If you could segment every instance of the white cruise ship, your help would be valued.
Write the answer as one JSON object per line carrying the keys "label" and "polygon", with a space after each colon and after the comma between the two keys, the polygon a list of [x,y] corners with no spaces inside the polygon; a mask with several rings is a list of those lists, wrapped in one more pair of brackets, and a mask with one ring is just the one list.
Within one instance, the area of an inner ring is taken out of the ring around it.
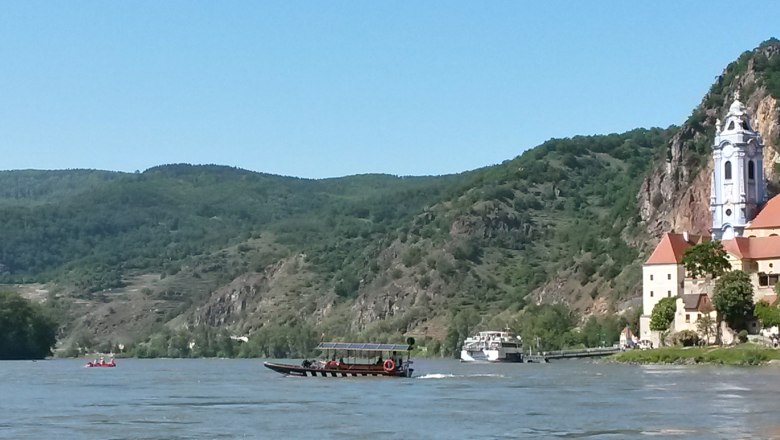
{"label": "white cruise ship", "polygon": [[523,362],[522,344],[520,336],[513,336],[509,331],[483,331],[476,335],[468,338],[464,341],[461,353],[461,360],[469,362],[479,361],[498,362]]}

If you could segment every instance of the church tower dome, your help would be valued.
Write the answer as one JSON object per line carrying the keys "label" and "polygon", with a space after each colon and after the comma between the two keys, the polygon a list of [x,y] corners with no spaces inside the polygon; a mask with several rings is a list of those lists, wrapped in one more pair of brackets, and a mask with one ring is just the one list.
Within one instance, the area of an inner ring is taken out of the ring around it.
{"label": "church tower dome", "polygon": [[732,104],[729,109],[729,114],[737,115],[741,115],[746,114],[744,105],[740,100],[739,102],[738,96],[737,96]]}
{"label": "church tower dome", "polygon": [[752,127],[745,105],[736,96],[723,122],[717,121],[712,153],[714,164],[710,205],[712,217],[712,235],[714,239],[721,240],[743,236],[745,226],[753,219],[758,209],[766,200],[766,192],[763,171],[763,143],[760,136]]}

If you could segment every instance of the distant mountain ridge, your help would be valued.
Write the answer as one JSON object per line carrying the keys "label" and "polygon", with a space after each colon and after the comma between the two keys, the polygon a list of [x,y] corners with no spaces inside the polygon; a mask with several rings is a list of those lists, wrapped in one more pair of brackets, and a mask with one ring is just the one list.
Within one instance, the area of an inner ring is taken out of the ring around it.
{"label": "distant mountain ridge", "polygon": [[313,339],[357,336],[385,341],[400,334],[415,335],[446,352],[473,327],[515,326],[524,310],[531,314],[537,304],[565,304],[582,317],[619,314],[638,307],[642,261],[661,233],[674,228],[703,232],[708,214],[701,210],[709,196],[707,162],[712,125],[737,89],[758,121],[767,146],[765,164],[774,162],[779,142],[780,42],[771,39],[731,64],[682,127],[639,129],[620,134],[553,139],[505,163],[455,175],[419,177],[365,175],[319,180],[277,176],[222,166],[164,165],[138,173],[91,171],[0,171],[0,276],[5,283],[35,283],[65,319],[61,337],[63,349],[138,345],[149,353],[182,353],[190,340],[206,341],[230,355],[226,335],[248,335],[256,353],[287,355],[306,352]]}

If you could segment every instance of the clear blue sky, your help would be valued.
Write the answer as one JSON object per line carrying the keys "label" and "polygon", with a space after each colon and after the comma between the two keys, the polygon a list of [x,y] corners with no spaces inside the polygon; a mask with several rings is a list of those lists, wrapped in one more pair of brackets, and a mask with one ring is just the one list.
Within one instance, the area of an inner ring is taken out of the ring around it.
{"label": "clear blue sky", "polygon": [[0,10],[0,169],[44,169],[87,168],[132,171],[167,163],[216,163],[276,174],[316,178],[376,172],[403,175],[448,174],[502,162],[550,138],[626,131],[632,128],[682,124],[723,68],[741,54],[779,33],[780,2],[753,3],[750,8],[732,1],[691,2],[557,1],[436,2],[432,1],[245,1],[60,1],[44,2],[4,1]]}

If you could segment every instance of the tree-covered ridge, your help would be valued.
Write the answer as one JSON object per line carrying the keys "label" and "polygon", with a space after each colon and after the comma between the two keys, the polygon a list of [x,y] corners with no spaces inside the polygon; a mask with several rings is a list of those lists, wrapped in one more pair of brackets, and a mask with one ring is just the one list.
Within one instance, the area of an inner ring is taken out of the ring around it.
{"label": "tree-covered ridge", "polygon": [[[674,130],[651,129],[606,136],[593,136],[552,140],[505,163],[464,174],[456,189],[445,193],[441,202],[428,208],[400,228],[392,242],[378,244],[380,249],[388,249],[376,258],[360,255],[371,266],[354,266],[343,278],[351,288],[344,291],[347,296],[357,296],[360,301],[383,301],[388,292],[397,292],[394,301],[401,314],[387,308],[378,313],[385,318],[367,330],[372,337],[402,333],[426,326],[425,320],[444,314],[449,326],[448,336],[440,349],[447,354],[455,352],[458,344],[474,329],[513,327],[519,334],[533,334],[532,330],[517,326],[539,310],[527,306],[536,302],[564,303],[581,312],[599,298],[604,299],[614,312],[618,301],[635,296],[640,276],[638,254],[643,240],[636,213],[636,191],[654,156],[660,154]],[[561,335],[551,338],[544,336],[548,348],[580,339]],[[575,326],[583,316],[579,315],[571,323]],[[564,325],[566,333],[574,330]]]}
{"label": "tree-covered ridge", "polygon": [[[0,272],[5,282],[48,281],[88,267],[113,273],[101,278],[117,281],[128,270],[156,270],[186,258],[242,241],[274,225],[283,232],[288,224],[312,222],[325,226],[324,216],[333,222],[340,217],[361,218],[365,210],[378,204],[369,201],[389,197],[403,198],[408,209],[373,209],[372,218],[382,226],[387,222],[416,211],[427,201],[408,195],[434,182],[433,178],[397,178],[390,176],[368,176],[320,181],[268,175],[220,166],[171,165],[153,168],[138,174],[103,174],[81,171],[26,172],[4,172],[2,178],[7,182],[25,182],[7,188],[6,194],[15,202],[0,205]],[[31,198],[14,199],[22,187],[30,187]],[[94,284],[93,289],[112,287],[110,282]],[[77,182],[69,186],[62,182]]]}
{"label": "tree-covered ridge", "polygon": [[126,173],[92,170],[82,170],[60,170],[54,171],[32,170],[0,171],[0,205],[18,204],[25,205],[40,203],[54,202],[97,187],[113,180],[121,178]]}
{"label": "tree-covered ridge", "polygon": [[[584,285],[595,275],[611,280],[636,259],[635,241],[625,239],[622,234],[636,222],[635,194],[643,174],[671,134],[669,130],[634,130],[622,135],[582,137],[550,141],[503,164],[463,174],[447,185],[429,185],[425,189],[401,192],[389,197],[363,201],[354,211],[328,216],[327,225],[310,219],[308,224],[288,224],[283,227],[300,240],[297,244],[310,243],[311,260],[336,274],[337,292],[344,296],[357,296],[360,279],[366,282],[383,275],[384,266],[373,257],[395,240],[408,249],[400,257],[402,265],[410,271],[437,266],[431,273],[421,276],[420,280],[426,288],[432,277],[446,277],[445,284],[459,284],[467,290],[497,290],[493,296],[505,307],[509,298],[521,297],[556,276],[559,268],[582,262],[581,280]],[[480,267],[489,272],[498,272],[507,282],[485,284],[467,277],[469,271]],[[420,213],[408,208],[436,199],[441,200]],[[317,242],[323,227],[331,229],[330,240]],[[377,221],[399,211],[407,214],[389,222]],[[451,269],[441,250],[455,258],[456,266]],[[397,223],[398,219],[408,218],[414,214],[413,221]],[[404,275],[392,269],[391,278]],[[408,204],[416,198],[420,199],[419,203]],[[457,275],[447,276],[454,268]]]}
{"label": "tree-covered ridge", "polygon": [[[5,282],[53,282],[86,299],[93,292],[120,287],[133,277],[150,272],[173,275],[145,293],[128,294],[160,313],[146,329],[151,351],[154,332],[171,336],[166,323],[179,317],[199,322],[212,319],[197,312],[210,293],[244,273],[264,273],[294,254],[304,256],[289,295],[261,314],[231,317],[231,328],[238,334],[255,333],[277,341],[307,325],[306,333],[342,337],[360,330],[375,340],[414,330],[427,321],[472,312],[481,318],[504,314],[502,325],[511,323],[530,301],[527,295],[544,286],[561,285],[547,301],[567,303],[579,311],[601,296],[612,303],[632,296],[638,280],[637,255],[642,239],[636,227],[636,192],[642,177],[675,130],[642,129],[620,134],[554,139],[501,164],[457,175],[433,177],[353,176],[336,179],[314,180],[269,175],[222,166],[167,165],[132,174],[116,174],[95,184],[88,180],[83,187],[23,203],[0,205],[0,271]],[[372,308],[378,294],[398,304],[395,311],[378,309],[371,321],[355,321],[353,303]],[[306,321],[317,309],[316,298],[338,297],[336,305],[326,300],[321,307],[336,307],[336,312],[317,324]],[[299,354],[307,348],[254,341],[255,351],[288,349]],[[45,172],[36,172],[37,187],[48,188],[65,177],[56,171],[49,183]],[[428,299],[408,300],[404,296],[426,290]],[[95,344],[99,335],[82,335],[75,339]],[[578,340],[565,337],[548,339],[544,344]],[[463,340],[454,324],[448,324],[455,340]],[[222,334],[217,328],[201,334]]]}
{"label": "tree-covered ridge", "polygon": [[642,239],[636,236],[636,194],[642,178],[671,135],[673,130],[651,129],[604,136],[586,136],[551,140],[511,161],[474,173],[469,190],[454,203],[454,208],[443,214],[445,218],[469,218],[485,227],[481,236],[474,237],[480,246],[493,246],[516,252],[516,263],[508,271],[514,288],[529,292],[567,269],[576,268],[580,283],[586,285],[594,275],[611,281],[638,257],[637,245]]}

